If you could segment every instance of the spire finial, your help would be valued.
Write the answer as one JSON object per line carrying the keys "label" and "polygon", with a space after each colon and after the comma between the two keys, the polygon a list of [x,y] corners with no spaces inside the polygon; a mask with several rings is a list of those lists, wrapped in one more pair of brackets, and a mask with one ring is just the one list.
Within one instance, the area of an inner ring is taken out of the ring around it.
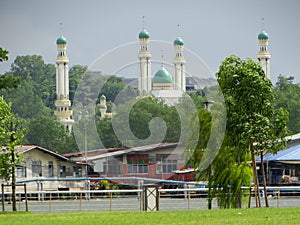
{"label": "spire finial", "polygon": [[177,35],[179,38],[180,34],[180,26],[181,25],[177,24],[177,29],[178,35]]}
{"label": "spire finial", "polygon": [[62,33],[63,28],[63,24],[64,23],[60,22],[60,26],[61,36],[63,36],[63,31]]}
{"label": "spire finial", "polygon": [[143,31],[145,28],[145,16],[143,16],[142,19],[143,27]]}
{"label": "spire finial", "polygon": [[162,64],[161,62],[161,67],[162,69],[164,65],[164,61],[163,50],[161,50],[161,60]]}
{"label": "spire finial", "polygon": [[262,26],[262,31],[264,31],[264,18],[262,16],[261,20]]}

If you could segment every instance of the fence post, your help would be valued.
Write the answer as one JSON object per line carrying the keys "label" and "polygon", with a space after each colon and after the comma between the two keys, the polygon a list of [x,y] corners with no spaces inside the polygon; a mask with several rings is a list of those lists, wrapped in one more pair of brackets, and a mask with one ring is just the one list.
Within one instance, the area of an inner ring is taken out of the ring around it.
{"label": "fence post", "polygon": [[188,191],[187,195],[188,193],[188,209],[190,209],[190,191]]}
{"label": "fence post", "polygon": [[19,209],[18,209],[20,212],[21,204],[21,194],[19,192],[19,205],[18,203]]}
{"label": "fence post", "polygon": [[49,212],[53,211],[52,210],[52,194],[50,191],[49,200]]}
{"label": "fence post", "polygon": [[277,202],[277,208],[279,208],[280,196],[280,189],[278,189],[278,193]]}
{"label": "fence post", "polygon": [[112,209],[112,192],[109,192],[110,202],[110,212]]}
{"label": "fence post", "polygon": [[5,198],[4,193],[4,184],[1,184],[2,200],[2,211],[5,211],[4,198]]}
{"label": "fence post", "polygon": [[28,212],[28,204],[27,195],[27,191],[26,184],[24,184],[25,200],[25,204],[26,212]]}
{"label": "fence post", "polygon": [[80,192],[80,211],[82,211],[82,192]]}
{"label": "fence post", "polygon": [[159,211],[158,196],[159,198],[158,191],[158,187],[159,186],[151,184],[153,185],[144,185],[143,188],[143,210],[146,211]]}

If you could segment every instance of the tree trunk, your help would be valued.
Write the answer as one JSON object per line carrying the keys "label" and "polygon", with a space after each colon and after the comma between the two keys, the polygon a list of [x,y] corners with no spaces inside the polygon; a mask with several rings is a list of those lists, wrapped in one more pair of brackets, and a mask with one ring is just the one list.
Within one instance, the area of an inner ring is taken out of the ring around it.
{"label": "tree trunk", "polygon": [[252,147],[251,145],[251,153],[252,167],[254,179],[254,191],[255,197],[256,207],[261,207],[259,192],[259,188],[257,175],[256,164],[254,154]]}
{"label": "tree trunk", "polygon": [[265,169],[263,159],[263,151],[261,151],[261,156],[260,154],[261,160],[261,167],[263,182],[264,190],[265,206],[268,207],[269,207],[267,193],[266,182]]}
{"label": "tree trunk", "polygon": [[209,178],[208,189],[208,194],[207,198],[208,204],[208,209],[211,210],[212,208],[212,195],[211,190],[212,192],[211,187],[211,179],[212,175],[211,166],[209,166],[209,172],[210,170],[209,174]]}
{"label": "tree trunk", "polygon": [[[16,184],[15,167],[15,151],[14,146],[11,150],[11,158],[12,174],[12,209],[13,211],[17,211],[16,202]],[[10,140],[12,144],[15,140],[14,139],[13,133],[14,125],[13,127],[13,122],[11,122],[10,127],[11,135]]]}

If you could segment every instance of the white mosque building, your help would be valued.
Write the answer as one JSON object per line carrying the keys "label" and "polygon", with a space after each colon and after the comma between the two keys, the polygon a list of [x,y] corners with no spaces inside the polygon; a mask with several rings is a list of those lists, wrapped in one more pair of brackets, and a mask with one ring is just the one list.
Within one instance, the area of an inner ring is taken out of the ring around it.
{"label": "white mosque building", "polygon": [[[173,42],[175,53],[173,62],[174,66],[174,77],[164,68],[163,61],[160,69],[152,77],[151,66],[151,54],[149,44],[150,35],[144,28],[139,34],[140,49],[138,53],[139,63],[138,89],[141,97],[153,95],[156,98],[163,99],[167,105],[172,105],[177,104],[186,91],[186,86],[185,59],[183,55],[184,47],[184,41],[178,36]],[[54,113],[59,121],[64,125],[67,130],[71,131],[74,121],[72,118],[71,102],[69,99],[69,70],[68,66],[69,60],[66,54],[67,42],[65,38],[61,35],[56,41],[58,53],[56,60],[56,92],[57,98],[55,102],[55,109]],[[258,34],[259,50],[257,58],[261,66],[265,73],[266,77],[270,79],[270,54],[267,48],[268,46],[268,34],[264,31]],[[105,117],[107,107],[106,106],[106,99],[104,95],[100,97],[100,104],[101,118]]]}
{"label": "white mosque building", "polygon": [[157,98],[163,99],[167,105],[171,105],[175,104],[179,102],[179,100],[186,91],[186,82],[185,65],[186,61],[183,55],[184,43],[182,39],[178,36],[173,42],[175,51],[175,55],[173,63],[174,65],[174,76],[171,75],[165,68],[162,61],[162,67],[155,73],[152,79],[151,60],[151,54],[149,46],[150,35],[144,28],[139,34],[140,49],[138,53],[139,63],[139,68],[138,87],[140,96],[147,96],[152,95]]}

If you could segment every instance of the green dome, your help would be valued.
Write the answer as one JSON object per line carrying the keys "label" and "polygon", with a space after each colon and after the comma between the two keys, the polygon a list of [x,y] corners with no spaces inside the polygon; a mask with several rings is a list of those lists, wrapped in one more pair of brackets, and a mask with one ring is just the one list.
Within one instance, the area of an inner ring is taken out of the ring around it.
{"label": "green dome", "polygon": [[183,40],[179,37],[178,37],[174,40],[173,44],[176,45],[178,45],[183,46],[184,44]]}
{"label": "green dome", "polygon": [[172,75],[163,67],[161,69],[156,72],[153,79],[153,83],[172,83],[173,81]]}
{"label": "green dome", "polygon": [[263,31],[258,35],[258,39],[268,39],[268,34],[264,31]]}
{"label": "green dome", "polygon": [[57,39],[56,43],[57,45],[62,44],[67,44],[67,40],[62,36],[61,36]]}
{"label": "green dome", "polygon": [[100,98],[100,100],[106,100],[106,96],[105,95],[101,95]]}
{"label": "green dome", "polygon": [[100,105],[99,108],[102,109],[107,109],[107,106],[105,105]]}
{"label": "green dome", "polygon": [[139,39],[148,39],[150,36],[148,32],[144,29],[144,30],[139,33]]}

